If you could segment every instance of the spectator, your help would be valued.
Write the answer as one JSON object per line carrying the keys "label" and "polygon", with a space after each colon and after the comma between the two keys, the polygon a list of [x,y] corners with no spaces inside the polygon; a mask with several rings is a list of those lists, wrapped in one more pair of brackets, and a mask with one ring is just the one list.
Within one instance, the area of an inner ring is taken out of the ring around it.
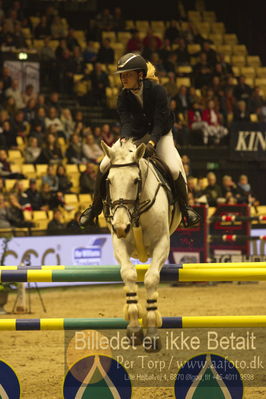
{"label": "spectator", "polygon": [[215,144],[220,144],[222,138],[226,136],[228,133],[228,129],[223,126],[222,125],[222,115],[218,112],[215,109],[215,103],[213,100],[209,100],[207,106],[207,107],[203,112],[202,120],[206,122],[207,122],[208,126],[209,126],[209,130],[208,135],[209,133],[208,143],[209,141],[210,136]]}
{"label": "spectator", "polygon": [[37,137],[31,136],[29,139],[28,144],[24,151],[24,156],[26,164],[27,163],[36,163],[41,153],[41,148],[38,144],[38,140]]}
{"label": "spectator", "polygon": [[209,172],[207,175],[208,184],[204,191],[204,193],[207,197],[208,202],[209,206],[216,206],[222,196],[222,191],[220,185],[217,184],[216,176],[213,172]]}
{"label": "spectator", "polygon": [[68,50],[67,43],[65,39],[60,39],[59,42],[58,46],[56,47],[55,54],[57,62],[65,61],[63,56],[66,50]]}
{"label": "spectator", "polygon": [[55,85],[56,65],[56,57],[54,48],[51,46],[50,37],[45,37],[44,40],[44,44],[42,48],[40,49],[39,54],[41,62],[40,61],[41,75],[41,79],[44,85],[46,85],[51,88],[54,83]]}
{"label": "spectator", "polygon": [[35,92],[34,93],[34,88],[32,84],[27,84],[25,90],[25,91],[22,95],[24,104],[27,104],[30,99],[34,99],[36,102],[37,96]]}
{"label": "spectator", "polygon": [[81,215],[81,211],[76,211],[73,219],[68,222],[67,227],[69,229],[74,232],[80,232],[79,220]]}
{"label": "spectator", "polygon": [[22,210],[22,211],[27,210],[32,211],[31,205],[28,197],[27,194],[24,189],[24,185],[23,182],[18,180],[19,181],[16,181],[12,189],[11,188],[11,193],[15,195],[20,206]]}
{"label": "spectator", "polygon": [[53,39],[61,39],[66,37],[67,33],[67,28],[61,17],[57,15],[55,15],[52,22],[51,27],[51,32]]}
{"label": "spectator", "polygon": [[48,108],[49,107],[53,107],[57,109],[58,115],[61,111],[61,109],[60,102],[59,93],[55,91],[53,91],[49,96],[47,103]]}
{"label": "spectator", "polygon": [[196,89],[201,89],[205,86],[208,86],[210,81],[212,77],[212,71],[210,65],[208,64],[207,57],[206,53],[202,52],[201,52],[199,56],[199,61],[194,65],[193,69],[193,73],[195,85]]}
{"label": "spectator", "polygon": [[202,45],[202,53],[205,53],[206,55],[207,63],[213,68],[217,62],[217,55],[216,51],[212,49],[208,40],[204,40],[203,44]]}
{"label": "spectator", "polygon": [[155,51],[157,51],[161,48],[162,44],[162,40],[155,34],[151,28],[148,28],[146,35],[143,40],[143,45],[144,49],[147,48],[151,48]]}
{"label": "spectator", "polygon": [[10,177],[11,173],[10,164],[8,161],[7,153],[5,150],[1,149],[0,150],[0,176],[5,177],[7,177],[12,178]]}
{"label": "spectator", "polygon": [[4,196],[0,191],[0,229],[9,228],[12,226],[12,221],[10,217],[9,208],[6,203],[5,200]]}
{"label": "spectator", "polygon": [[66,43],[68,48],[72,53],[75,47],[79,47],[79,43],[75,36],[75,30],[73,28],[69,28],[66,38]]}
{"label": "spectator", "polygon": [[68,163],[75,164],[79,164],[87,162],[83,154],[82,148],[82,144],[80,136],[77,134],[73,134],[71,137],[70,144],[67,149],[66,151],[66,155],[68,162]]}
{"label": "spectator", "polygon": [[113,29],[115,32],[124,31],[125,29],[125,20],[122,14],[122,11],[120,7],[115,7],[114,12],[112,24]]}
{"label": "spectator", "polygon": [[12,97],[8,97],[6,100],[5,105],[4,103],[4,108],[6,109],[9,114],[13,115],[16,111],[16,106],[15,99]]}
{"label": "spectator", "polygon": [[54,107],[50,107],[48,112],[48,116],[45,119],[45,128],[48,129],[51,127],[53,127],[57,135],[65,138],[64,129],[62,122],[58,116],[58,113],[56,108]]}
{"label": "spectator", "polygon": [[93,70],[90,74],[89,77],[91,81],[91,99],[93,104],[96,105],[105,105],[106,103],[106,97],[105,93],[106,87],[110,86],[109,85],[109,81],[107,73],[102,70],[102,66],[100,63],[96,63]]}
{"label": "spectator", "polygon": [[29,221],[25,221],[23,213],[23,206],[21,206],[16,195],[14,194],[10,194],[8,199],[9,205],[8,213],[8,217],[11,222],[12,225],[16,227],[33,227],[35,224]]}
{"label": "spectator", "polygon": [[114,144],[115,140],[115,138],[112,132],[109,124],[104,124],[102,127],[101,136],[102,140],[107,144],[110,146],[112,146]]}
{"label": "spectator", "polygon": [[240,176],[237,185],[237,194],[236,196],[238,200],[238,203],[242,204],[243,203],[249,204],[253,203],[255,199],[253,196],[251,186],[248,180],[248,176],[244,174],[243,174],[241,175]]}
{"label": "spectator", "polygon": [[52,220],[48,223],[47,230],[47,234],[51,235],[56,234],[62,232],[66,227],[65,223],[63,221],[63,215],[61,210],[59,209],[55,209],[53,213],[53,217]]}
{"label": "spectator", "polygon": [[187,45],[184,39],[183,38],[179,38],[177,41],[178,47],[176,51],[177,57],[177,61],[179,65],[190,65],[190,55],[187,49]]}
{"label": "spectator", "polygon": [[6,67],[4,66],[2,69],[1,80],[3,81],[4,85],[4,90],[6,90],[10,87],[12,86],[12,79],[10,74],[10,70]]}
{"label": "spectator", "polygon": [[46,141],[39,158],[37,159],[37,163],[43,163],[49,164],[47,163],[56,164],[61,163],[63,159],[63,155],[60,147],[56,138],[56,134],[49,132],[47,136]]}
{"label": "spectator", "polygon": [[130,31],[132,36],[127,42],[125,52],[142,52],[143,48],[143,43],[140,37],[138,30],[134,29]]}
{"label": "spectator", "polygon": [[258,116],[259,122],[266,122],[266,101],[265,98],[262,105],[258,110]]}
{"label": "spectator", "polygon": [[102,12],[97,15],[96,18],[95,17],[97,27],[102,31],[108,31],[112,30],[113,26],[113,17],[111,14],[109,9],[108,8],[104,8]]}
{"label": "spectator", "polygon": [[83,50],[83,59],[85,64],[88,63],[93,63],[96,61],[97,57],[97,52],[94,46],[93,41],[89,40],[86,42],[86,46]]}
{"label": "spectator", "polygon": [[259,87],[257,86],[256,86],[252,89],[252,93],[249,102],[249,111],[252,113],[256,113],[257,115],[260,109],[263,105],[264,101],[262,94],[261,96],[261,91]]}
{"label": "spectator", "polygon": [[34,37],[37,39],[45,39],[46,37],[51,35],[51,29],[47,22],[47,17],[44,15],[42,15],[40,19],[40,21],[37,25],[34,30]]}
{"label": "spectator", "polygon": [[167,39],[169,40],[171,44],[176,43],[176,42],[180,35],[180,32],[178,26],[178,22],[174,19],[172,20],[171,20],[169,25],[166,29],[164,35],[165,39]]}
{"label": "spectator", "polygon": [[56,172],[58,179],[58,190],[64,194],[67,193],[69,193],[72,186],[72,183],[68,177],[66,173],[66,169],[65,166],[61,165],[58,165],[57,168],[57,172]]}
{"label": "spectator", "polygon": [[47,183],[42,183],[41,189],[40,192],[42,206],[41,209],[46,211],[50,209],[51,209],[51,202],[52,204],[53,194],[50,185]]}
{"label": "spectator", "polygon": [[[202,108],[202,107],[198,102],[194,102],[188,112],[188,125],[192,132],[191,138],[193,143],[201,141],[205,144],[209,143],[208,142],[209,135],[210,135],[208,123],[205,121],[203,121]],[[200,132],[201,140],[197,140]]]}
{"label": "spectator", "polygon": [[37,183],[36,179],[32,178],[31,178],[29,182],[29,187],[26,191],[27,196],[30,204],[33,211],[36,210],[41,210],[41,209],[43,205],[42,197],[39,190],[37,188]]}
{"label": "spectator", "polygon": [[29,99],[27,103],[25,108],[23,109],[25,121],[26,121],[31,124],[35,119],[36,115],[36,99],[32,99],[34,98],[30,99]]}
{"label": "spectator", "polygon": [[37,120],[33,122],[32,125],[29,137],[34,137],[37,139],[38,145],[38,146],[45,141],[45,139],[44,135],[45,135],[43,127],[40,121],[38,120]]}
{"label": "spectator", "polygon": [[88,134],[85,138],[85,140],[82,146],[83,154],[87,161],[96,162],[94,163],[99,163],[103,157],[103,152],[99,145],[97,144],[95,139],[93,135],[92,134]]}
{"label": "spectator", "polygon": [[47,184],[50,186],[51,192],[57,192],[59,188],[59,179],[56,173],[56,166],[52,164],[53,165],[48,165],[47,170],[47,174],[42,177],[42,182],[43,184]]}
{"label": "spectator", "polygon": [[5,92],[6,97],[10,97],[14,98],[17,110],[18,109],[20,109],[24,107],[25,105],[23,101],[21,90],[19,88],[19,83],[17,79],[14,79],[11,84],[11,88],[10,86]]}
{"label": "spectator", "polygon": [[237,101],[245,101],[247,104],[248,106],[249,102],[249,99],[251,95],[252,91],[250,86],[245,83],[245,77],[244,75],[240,75],[237,79],[238,80],[238,84],[235,86],[234,91],[234,95]]}
{"label": "spectator", "polygon": [[109,38],[105,38],[103,41],[101,46],[97,54],[97,62],[104,64],[114,64],[115,56],[114,50],[111,46],[111,41]]}
{"label": "spectator", "polygon": [[163,85],[165,88],[170,98],[174,98],[177,94],[178,93],[178,89],[176,83],[176,78],[175,73],[171,72],[170,71],[167,75],[169,79],[169,81]]}
{"label": "spectator", "polygon": [[6,99],[6,97],[4,88],[4,84],[3,80],[0,80],[0,99],[1,103],[4,103]]}
{"label": "spectator", "polygon": [[167,59],[172,50],[171,43],[169,40],[170,39],[164,39],[160,48],[157,52],[159,57],[162,61],[164,63]]}
{"label": "spectator", "polygon": [[12,126],[9,120],[7,120],[3,122],[2,127],[2,135],[1,133],[2,139],[2,146],[6,148],[7,149],[17,148],[17,134],[15,130]]}
{"label": "spectator", "polygon": [[222,53],[216,53],[217,63],[221,65],[222,72],[223,76],[232,76],[233,74],[233,72],[232,65],[225,60],[225,55]]}
{"label": "spectator", "polygon": [[243,100],[241,100],[237,102],[237,105],[235,111],[234,109],[233,118],[233,122],[250,122],[250,112],[248,111],[246,102]]}
{"label": "spectator", "polygon": [[187,86],[183,85],[181,85],[176,96],[174,98],[176,101],[178,112],[182,113],[185,117],[185,115],[187,111],[190,107],[189,99],[189,95]]}
{"label": "spectator", "polygon": [[61,113],[61,117],[60,117],[63,127],[62,131],[63,130],[65,137],[66,137],[68,141],[74,131],[75,125],[75,123],[72,116],[71,110],[68,108],[63,108]]}
{"label": "spectator", "polygon": [[167,59],[164,63],[164,68],[166,72],[167,73],[171,72],[175,74],[178,66],[177,54],[174,52],[170,52]]}
{"label": "spectator", "polygon": [[225,201],[228,202],[229,198],[233,196],[235,197],[237,193],[237,187],[232,178],[230,175],[224,175],[222,179],[222,187],[221,185],[222,193],[222,197],[224,197]]}
{"label": "spectator", "polygon": [[88,162],[86,165],[86,169],[80,174],[79,185],[80,183],[80,193],[85,193],[94,194],[95,184],[96,180],[97,168],[93,163]]}

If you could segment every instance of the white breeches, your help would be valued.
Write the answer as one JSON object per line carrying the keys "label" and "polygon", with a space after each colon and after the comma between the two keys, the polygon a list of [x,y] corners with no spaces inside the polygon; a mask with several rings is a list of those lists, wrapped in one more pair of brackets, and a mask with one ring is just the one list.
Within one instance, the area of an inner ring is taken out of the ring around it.
{"label": "white breeches", "polygon": [[[172,131],[169,131],[166,135],[162,136],[157,144],[156,149],[157,154],[161,160],[166,163],[170,170],[173,178],[175,181],[181,173],[186,182],[186,176],[181,158],[177,149],[176,148],[174,143]],[[110,164],[109,158],[106,155],[100,163],[100,169],[103,174],[108,168]],[[119,145],[119,139],[113,146]]]}

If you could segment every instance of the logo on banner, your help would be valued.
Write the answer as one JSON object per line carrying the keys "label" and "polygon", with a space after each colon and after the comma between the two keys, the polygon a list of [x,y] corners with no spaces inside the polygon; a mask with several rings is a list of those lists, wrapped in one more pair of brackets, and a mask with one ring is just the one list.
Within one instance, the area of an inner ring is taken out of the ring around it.
{"label": "logo on banner", "polygon": [[7,364],[3,361],[0,361],[0,398],[3,399],[19,399],[20,397],[20,385],[17,377],[13,369]]}
{"label": "logo on banner", "polygon": [[71,399],[94,398],[117,399],[130,399],[132,395],[132,389],[130,379],[125,369],[115,360],[109,357],[100,355],[86,357],[78,361],[68,372],[65,378],[64,385],[64,399]]}
{"label": "logo on banner", "polygon": [[101,264],[102,252],[103,247],[107,239],[105,238],[97,238],[89,245],[85,247],[82,247],[74,248],[73,253],[73,261],[75,265],[99,265]]}
{"label": "logo on banner", "polygon": [[240,374],[234,365],[225,358],[221,356],[210,354],[204,354],[192,358],[180,369],[177,375],[175,385],[175,394],[177,399],[201,399],[205,398],[226,399],[243,399],[243,383]]}

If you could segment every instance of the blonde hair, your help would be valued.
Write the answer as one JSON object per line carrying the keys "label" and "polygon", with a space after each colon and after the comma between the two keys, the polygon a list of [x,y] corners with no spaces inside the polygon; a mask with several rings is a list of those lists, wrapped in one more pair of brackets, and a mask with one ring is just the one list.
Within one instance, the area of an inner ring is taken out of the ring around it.
{"label": "blonde hair", "polygon": [[148,60],[147,65],[147,71],[146,78],[152,80],[157,81],[155,82],[159,83],[159,79],[156,75],[156,69],[154,65],[150,62]]}

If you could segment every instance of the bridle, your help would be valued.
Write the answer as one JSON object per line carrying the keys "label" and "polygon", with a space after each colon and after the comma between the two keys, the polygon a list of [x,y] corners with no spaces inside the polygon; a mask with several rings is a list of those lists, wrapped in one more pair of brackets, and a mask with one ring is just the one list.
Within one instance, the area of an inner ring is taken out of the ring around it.
{"label": "bridle", "polygon": [[[119,198],[118,200],[112,201],[110,194],[110,182],[108,178],[106,180],[106,199],[104,202],[104,212],[106,220],[111,223],[117,210],[120,208],[124,208],[127,212],[129,217],[130,223],[134,225],[134,226],[138,226],[139,222],[139,218],[140,198],[142,190],[142,179],[140,167],[138,162],[129,162],[131,163],[119,164],[111,164],[110,168],[116,168],[132,166],[137,167],[139,172],[139,175],[136,182],[137,184],[137,194],[135,199],[129,199]],[[131,211],[128,205],[133,205],[133,209]]]}
{"label": "bridle", "polygon": [[[161,186],[163,188],[163,184],[159,181],[152,200],[148,199],[142,202],[140,202],[142,191],[142,176],[140,166],[138,162],[129,162],[131,163],[117,164],[111,164],[110,169],[113,168],[127,167],[130,166],[137,167],[139,172],[138,178],[136,179],[137,189],[137,194],[135,199],[131,199],[119,198],[118,200],[112,201],[110,194],[110,182],[108,178],[106,180],[106,198],[103,202],[104,206],[104,215],[107,221],[107,222],[111,224],[113,219],[116,212],[119,208],[123,208],[127,211],[131,225],[135,227],[139,227],[139,221],[140,215],[147,211],[152,207],[155,202],[157,195]],[[127,205],[133,205],[132,211]],[[148,173],[149,165],[148,163],[147,171]]]}

